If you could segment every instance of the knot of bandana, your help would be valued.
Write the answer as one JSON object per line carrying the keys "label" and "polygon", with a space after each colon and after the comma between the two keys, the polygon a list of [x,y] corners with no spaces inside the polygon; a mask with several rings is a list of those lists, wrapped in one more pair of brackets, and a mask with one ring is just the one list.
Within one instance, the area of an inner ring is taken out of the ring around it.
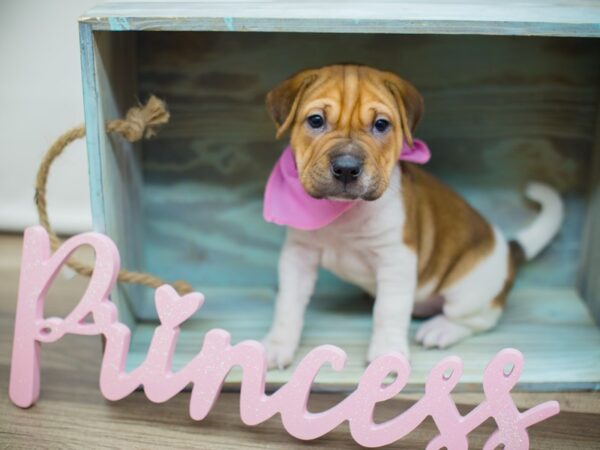
{"label": "knot of bandana", "polygon": [[[357,201],[339,201],[327,199],[316,199],[307,194],[300,181],[292,150],[289,145],[283,152],[273,169],[269,177],[264,194],[263,215],[266,221],[275,224],[305,230],[315,230],[327,226],[349,209],[356,205]],[[424,164],[430,159],[431,155],[429,148],[422,140],[414,139],[412,149],[405,141],[398,160],[412,162],[418,164]]]}

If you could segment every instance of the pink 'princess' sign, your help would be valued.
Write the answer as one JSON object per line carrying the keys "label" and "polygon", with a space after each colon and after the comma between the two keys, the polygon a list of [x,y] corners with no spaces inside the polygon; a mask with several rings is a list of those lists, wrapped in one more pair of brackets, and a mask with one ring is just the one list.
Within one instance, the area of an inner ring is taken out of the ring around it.
{"label": "pink 'princess' sign", "polygon": [[[412,407],[386,422],[373,423],[373,412],[378,403],[395,397],[406,385],[410,372],[409,362],[400,354],[390,353],[375,360],[366,368],[355,391],[329,410],[317,413],[307,412],[307,403],[313,382],[322,365],[331,365],[336,372],[344,369],[346,353],[338,347],[326,345],[315,348],[304,357],[287,383],[269,396],[264,392],[267,366],[265,350],[258,341],[244,341],[231,346],[229,332],[215,328],[206,333],[201,351],[181,370],[173,373],[171,364],[179,333],[179,326],[202,306],[205,298],[199,292],[181,296],[167,284],[155,291],[155,302],[160,322],[155,331],[145,361],[133,371],[126,373],[124,368],[130,344],[130,329],[118,321],[116,306],[109,299],[120,267],[118,249],[108,237],[97,233],[80,234],[68,240],[52,255],[47,231],[40,227],[31,227],[25,231],[10,380],[10,398],[18,406],[28,408],[37,401],[40,391],[40,360],[41,344],[55,342],[66,334],[103,335],[106,341],[100,376],[100,390],[107,399],[120,400],[142,385],[147,397],[154,402],[167,401],[191,383],[190,416],[195,420],[201,420],[207,416],[221,391],[222,385],[232,367],[240,366],[244,372],[240,390],[240,417],[246,425],[257,425],[279,413],[287,433],[299,439],[309,440],[322,436],[347,420],[353,440],[366,447],[384,446],[403,438],[431,415],[440,433],[427,444],[427,449],[468,449],[468,433],[492,416],[499,428],[487,439],[484,449],[493,449],[502,444],[508,449],[529,449],[527,428],[558,413],[559,404],[551,400],[521,413],[514,404],[509,392],[517,383],[523,368],[523,356],[516,349],[504,349],[495,356],[485,369],[483,381],[485,400],[463,417],[450,396],[462,375],[462,361],[457,357],[445,358],[432,369],[426,382],[424,395]],[[49,287],[70,254],[83,244],[94,248],[96,256],[94,272],[80,301],[66,318],[43,318],[44,299]],[[384,381],[389,374],[397,375],[388,385]],[[505,373],[505,367],[513,365],[510,373]],[[89,313],[93,321],[84,322]]]}

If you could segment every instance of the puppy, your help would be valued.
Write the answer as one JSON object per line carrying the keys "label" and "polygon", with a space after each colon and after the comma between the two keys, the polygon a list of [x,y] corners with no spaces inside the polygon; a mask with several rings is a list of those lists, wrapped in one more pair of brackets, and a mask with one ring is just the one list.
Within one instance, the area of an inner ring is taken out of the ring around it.
{"label": "puppy", "polygon": [[319,265],[324,267],[343,279],[357,285],[374,296],[373,327],[367,357],[369,361],[392,350],[409,356],[408,332],[411,316],[433,316],[421,325],[415,339],[426,348],[445,348],[475,333],[491,329],[498,321],[519,265],[537,255],[558,232],[563,218],[563,206],[558,192],[544,185],[532,182],[526,190],[527,197],[541,205],[541,211],[533,223],[508,242],[499,230],[488,222],[449,187],[414,165],[399,160],[402,150],[413,146],[413,133],[423,113],[423,99],[415,87],[395,74],[359,65],[334,65],[302,72],[283,82],[267,94],[266,105],[280,137],[290,130],[290,141],[298,177],[305,191],[313,198],[355,203],[348,210],[324,227],[306,230],[289,227],[279,262],[279,287],[272,326],[264,341],[270,366],[282,368],[291,363],[300,340],[305,310],[313,292]]}

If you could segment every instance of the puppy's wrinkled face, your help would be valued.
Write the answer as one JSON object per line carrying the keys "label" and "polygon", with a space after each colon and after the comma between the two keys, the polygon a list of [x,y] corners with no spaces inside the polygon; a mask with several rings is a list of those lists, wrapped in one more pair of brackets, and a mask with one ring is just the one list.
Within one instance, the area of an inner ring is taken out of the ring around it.
{"label": "puppy's wrinkled face", "polygon": [[412,146],[412,133],[422,113],[423,107],[422,97],[411,84],[393,74],[364,66],[350,65],[333,65],[314,70],[306,70],[281,83],[267,95],[267,108],[278,129],[277,137],[282,136],[288,129],[292,131],[290,142],[293,148],[301,182],[307,193],[315,198],[376,200],[387,188],[392,170],[398,159],[404,139]]}

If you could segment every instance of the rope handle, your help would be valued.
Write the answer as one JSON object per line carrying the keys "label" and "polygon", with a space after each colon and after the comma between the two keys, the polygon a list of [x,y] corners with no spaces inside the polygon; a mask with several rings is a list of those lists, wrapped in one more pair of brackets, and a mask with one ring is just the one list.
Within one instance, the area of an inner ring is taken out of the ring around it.
{"label": "rope handle", "polygon": [[[106,133],[117,133],[130,142],[134,142],[144,138],[148,139],[154,136],[158,126],[168,123],[170,116],[163,101],[152,95],[145,105],[133,107],[128,111],[125,118],[111,121],[106,124]],[[54,251],[60,246],[61,242],[49,223],[46,198],[46,190],[48,177],[51,165],[64,151],[66,147],[76,140],[85,137],[85,125],[79,125],[62,134],[52,145],[44,156],[38,170],[35,186],[35,200],[40,224],[46,229],[50,238],[51,246]],[[167,282],[158,277],[148,273],[131,271],[122,268],[118,275],[118,282],[140,284],[156,289]],[[66,264],[82,276],[90,277],[94,267],[71,257]],[[192,292],[192,288],[186,281],[178,280],[171,284],[181,296],[182,295]]]}

